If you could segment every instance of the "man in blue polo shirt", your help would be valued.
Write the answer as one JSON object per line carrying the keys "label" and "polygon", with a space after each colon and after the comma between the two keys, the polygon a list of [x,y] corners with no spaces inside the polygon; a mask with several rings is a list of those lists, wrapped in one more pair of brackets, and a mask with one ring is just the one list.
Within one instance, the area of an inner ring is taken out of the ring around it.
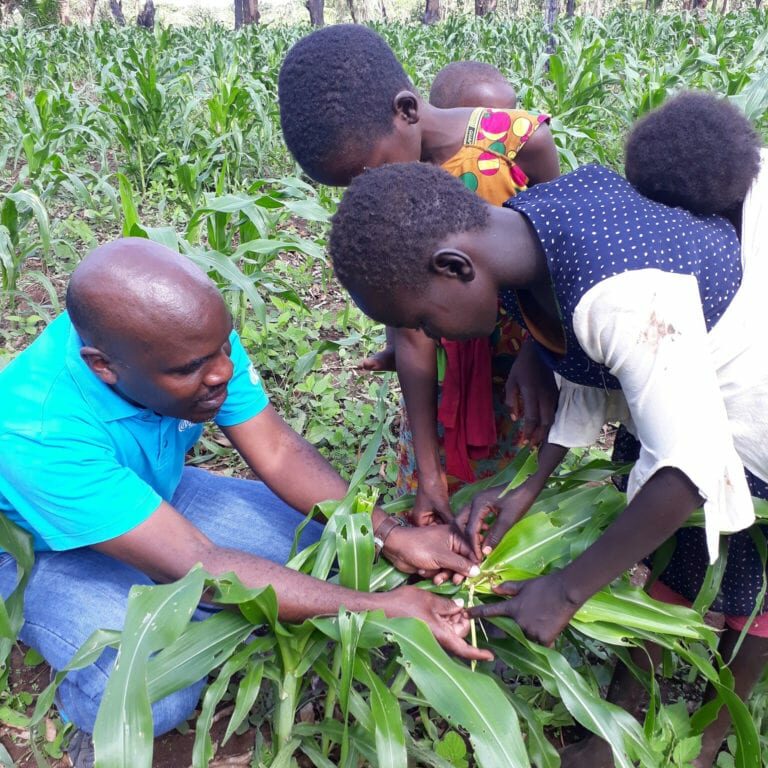
{"label": "man in blue polo shirt", "polygon": [[[133,585],[177,580],[198,562],[214,575],[234,570],[247,586],[272,585],[277,593],[281,618],[287,622],[337,612],[341,604],[352,610],[382,609],[391,616],[411,615],[425,620],[444,647],[467,658],[488,657],[463,641],[469,624],[460,609],[448,600],[408,586],[383,594],[359,593],[309,577],[284,567],[297,525],[316,502],[345,495],[345,483],[312,446],[290,429],[269,403],[259,377],[245,353],[225,305],[213,283],[184,257],[147,240],[125,238],[96,249],[73,272],[67,296],[68,312],[56,319],[27,350],[0,372],[0,399],[6,406],[0,420],[0,511],[33,535],[37,559],[26,592],[22,640],[38,650],[54,668],[62,668],[95,628],[122,628],[128,592]],[[466,576],[474,564],[460,553],[460,544],[447,526],[406,529],[378,510],[374,514],[375,535],[383,542],[383,554],[403,570],[429,573],[445,568]],[[214,419],[262,482],[227,478],[184,466],[185,453],[196,443],[206,421]],[[62,711],[84,732],[91,732],[115,652],[107,650],[92,667],[70,674],[60,689]],[[155,734],[172,729],[194,710],[203,681],[154,704]],[[0,553],[0,592],[7,597],[15,584],[15,564],[9,555]],[[304,547],[319,538],[321,525],[311,521],[300,540]]]}

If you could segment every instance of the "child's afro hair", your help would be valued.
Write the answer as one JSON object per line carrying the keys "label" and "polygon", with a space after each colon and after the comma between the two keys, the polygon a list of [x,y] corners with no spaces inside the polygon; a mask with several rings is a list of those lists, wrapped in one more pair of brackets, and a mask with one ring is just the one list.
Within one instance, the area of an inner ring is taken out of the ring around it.
{"label": "child's afro hair", "polygon": [[399,289],[405,288],[419,296],[426,287],[428,276],[428,259],[440,242],[451,234],[482,228],[488,220],[488,206],[457,179],[438,167],[423,163],[395,163],[365,172],[353,180],[332,219],[329,249],[337,278],[350,292],[394,296]]}
{"label": "child's afro hair", "polygon": [[495,82],[510,85],[503,74],[494,66],[486,63],[474,61],[456,61],[445,66],[438,72],[433,81],[429,96],[429,103],[438,108],[451,108],[457,106],[485,106],[466,104],[465,91],[475,84],[485,82]]}
{"label": "child's afro hair", "polygon": [[742,111],[725,99],[708,93],[690,91],[681,93],[647,115],[636,123],[628,136],[625,153],[625,176],[640,193],[660,203],[685,208],[697,214],[728,213],[741,205],[752,182],[759,172],[761,139]]}
{"label": "child's afro hair", "polygon": [[289,51],[279,73],[278,87],[281,123],[286,144],[298,163],[309,176],[322,183],[335,184],[348,181],[367,149],[392,131],[395,114],[392,100],[399,91],[413,88],[402,66],[384,40],[372,30],[361,24],[332,25],[313,32],[296,43]]}

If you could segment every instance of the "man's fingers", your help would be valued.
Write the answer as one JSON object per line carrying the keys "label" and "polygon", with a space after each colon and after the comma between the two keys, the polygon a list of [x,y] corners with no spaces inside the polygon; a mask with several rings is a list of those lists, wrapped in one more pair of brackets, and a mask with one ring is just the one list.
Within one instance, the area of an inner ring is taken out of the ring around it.
{"label": "man's fingers", "polygon": [[484,661],[491,661],[495,658],[490,650],[477,648],[469,644],[460,637],[454,633],[446,632],[441,639],[441,643],[445,649],[455,655],[469,660]]}
{"label": "man's fingers", "polygon": [[439,564],[440,569],[460,574],[463,576],[477,576],[480,572],[479,566],[467,557],[455,553],[441,556]]}

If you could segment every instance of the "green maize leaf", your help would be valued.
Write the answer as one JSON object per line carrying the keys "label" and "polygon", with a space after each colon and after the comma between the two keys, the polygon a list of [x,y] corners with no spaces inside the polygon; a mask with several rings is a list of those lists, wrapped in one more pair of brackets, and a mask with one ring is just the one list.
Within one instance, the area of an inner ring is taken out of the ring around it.
{"label": "green maize leaf", "polygon": [[474,674],[466,667],[452,660],[440,647],[427,626],[418,620],[405,618],[385,619],[379,614],[370,614],[367,623],[379,630],[398,644],[406,670],[433,708],[451,723],[461,725],[469,732],[478,765],[487,768],[503,765],[511,768],[528,767],[529,763],[516,714],[504,695],[490,678]]}
{"label": "green maize leaf", "polygon": [[[592,690],[583,677],[571,667],[564,657],[556,651],[530,642],[525,637],[520,629],[512,620],[496,619],[492,622],[503,628],[518,645],[517,652],[524,657],[538,656],[535,666],[549,678],[549,685],[555,688],[565,707],[577,721],[604,740],[611,746],[616,764],[622,768],[634,768],[626,750],[631,750],[649,766],[654,766],[654,759],[639,723],[626,711],[602,699],[599,693]],[[499,647],[494,641],[489,645],[504,658],[504,651],[509,645]]]}
{"label": "green maize leaf", "polygon": [[264,667],[264,661],[251,659],[246,672],[238,687],[235,699],[235,706],[227,727],[222,743],[226,743],[232,735],[248,716],[258,696],[263,677]]}
{"label": "green maize leaf", "polygon": [[119,189],[119,193],[122,206],[123,218],[123,237],[131,236],[134,231],[135,227],[141,227],[138,211],[134,200],[133,191],[130,182],[121,172],[117,174]]}
{"label": "green maize leaf", "polygon": [[350,613],[340,609],[338,617],[339,636],[341,644],[341,654],[340,659],[341,677],[338,687],[338,697],[343,719],[344,729],[341,745],[340,765],[346,764],[349,753],[349,702],[360,635],[365,621],[365,615],[357,613]]}
{"label": "green maize leaf", "polygon": [[199,716],[197,720],[193,747],[192,762],[193,768],[206,768],[213,756],[213,745],[210,734],[213,716],[216,708],[225,694],[233,675],[246,667],[253,655],[260,652],[264,649],[264,638],[258,638],[236,652],[225,662],[218,674],[216,680],[209,685],[205,692]]}
{"label": "green maize leaf", "polygon": [[[323,249],[312,241],[304,239],[287,240],[287,239],[262,238],[248,241],[240,245],[232,254],[232,259],[237,262],[251,253],[273,257],[282,252],[286,251],[302,253],[317,261],[325,261]],[[263,264],[265,260],[259,259],[253,263]]]}
{"label": "green maize leaf", "polygon": [[5,600],[0,597],[0,664],[3,668],[24,622],[23,609],[24,592],[34,563],[34,555],[31,535],[7,518],[4,514],[0,514],[0,549],[10,554],[16,562],[16,583],[12,592]]}
{"label": "green maize leaf", "polygon": [[176,252],[180,252],[180,242],[177,232],[171,227],[144,227],[147,238],[164,246]]}
{"label": "green maize leaf", "polygon": [[[521,720],[525,723],[527,734],[527,745],[529,754],[534,765],[538,768],[560,768],[560,759],[556,749],[546,737],[542,726],[538,721],[531,706],[518,695],[512,695],[507,691],[508,698]],[[499,686],[504,690],[508,687],[500,681]]]}
{"label": "green maize leaf", "polygon": [[69,671],[86,667],[95,662],[107,647],[118,647],[120,639],[120,632],[112,630],[96,630],[89,637],[63,669],[57,672],[53,679],[37,698],[30,722],[31,728],[37,725],[44,719],[54,702],[56,690]]}
{"label": "green maize leaf", "polygon": [[116,662],[106,686],[95,724],[93,739],[99,765],[108,768],[150,768],[152,764],[153,721],[146,677],[148,661],[151,654],[173,643],[185,629],[201,597],[205,575],[200,567],[191,570],[182,580],[166,585],[133,587],[130,591],[124,628]]}
{"label": "green maize leaf", "polygon": [[456,514],[469,504],[477,493],[488,488],[498,486],[507,486],[519,478],[521,483],[527,476],[535,471],[537,464],[535,455],[527,448],[523,448],[518,452],[513,460],[496,475],[465,486],[451,496],[450,501],[451,508]]}
{"label": "green maize leaf", "polygon": [[252,589],[245,587],[235,573],[231,572],[214,578],[208,578],[206,585],[214,587],[213,602],[217,604],[237,606],[241,614],[254,625],[267,624],[274,629],[278,624],[278,607],[276,595],[271,586]]}
{"label": "green maize leaf", "polygon": [[716,633],[704,624],[699,614],[693,610],[656,601],[641,589],[627,584],[618,583],[600,591],[588,600],[577,612],[574,617],[583,623],[598,622],[624,627],[629,631],[637,629],[658,634],[663,634],[705,642],[709,647],[714,648],[717,644]]}
{"label": "green maize leaf", "polygon": [[25,206],[31,210],[38,226],[38,232],[43,248],[44,253],[49,253],[51,246],[51,239],[49,219],[46,209],[38,196],[26,190],[17,190],[19,191],[6,193],[6,198],[12,201],[18,205]]}
{"label": "green maize leaf", "polygon": [[284,201],[285,207],[295,215],[309,221],[328,222],[330,218],[331,213],[313,200],[308,199],[302,200],[288,200]]}
{"label": "green maize leaf", "polygon": [[369,592],[372,567],[375,552],[371,516],[365,513],[345,514],[336,513],[335,518],[337,523],[336,532],[336,547],[339,569],[339,582],[342,586],[359,591]]}
{"label": "green maize leaf", "polygon": [[408,764],[402,715],[396,698],[367,664],[358,658],[354,664],[355,677],[369,689],[371,708],[375,725],[375,736],[377,756],[377,765],[381,768],[407,768]]}
{"label": "green maize leaf", "polygon": [[231,286],[243,292],[250,302],[257,321],[262,324],[266,324],[266,307],[264,301],[258,293],[251,277],[244,274],[232,260],[218,251],[205,251],[195,248],[191,248],[184,254],[207,272],[216,272]]}
{"label": "green maize leaf", "polygon": [[221,610],[203,621],[192,621],[184,632],[175,642],[152,657],[148,665],[147,676],[150,701],[155,702],[175,691],[185,688],[207,675],[234,652],[253,630],[253,624],[237,613]]}

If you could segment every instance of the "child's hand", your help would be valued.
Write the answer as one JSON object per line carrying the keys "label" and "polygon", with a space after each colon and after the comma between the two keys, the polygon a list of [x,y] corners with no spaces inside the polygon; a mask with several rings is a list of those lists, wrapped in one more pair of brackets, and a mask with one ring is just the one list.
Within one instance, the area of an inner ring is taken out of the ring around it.
{"label": "child's hand", "polygon": [[471,618],[480,618],[496,616],[506,616],[515,620],[528,638],[545,646],[551,646],[582,605],[569,599],[562,573],[558,571],[544,576],[526,581],[506,581],[494,589],[496,594],[511,597],[498,603],[473,607],[468,611]]}
{"label": "child's hand", "polygon": [[449,505],[447,485],[443,476],[436,481],[430,483],[420,479],[413,507],[408,515],[411,523],[415,526],[423,526],[441,523],[452,523],[455,518]]}
{"label": "child's hand", "polygon": [[481,492],[474,497],[469,507],[464,509],[457,520],[459,524],[466,520],[462,534],[478,561],[488,555],[498,544],[504,535],[528,510],[536,498],[536,494],[526,482],[517,488],[512,490],[502,497],[500,495],[506,486],[496,486]]}
{"label": "child's hand", "polygon": [[522,439],[534,446],[540,445],[546,438],[552,425],[557,407],[559,394],[553,372],[540,360],[534,341],[528,340],[522,346],[510,370],[506,385],[506,403],[514,420],[524,419]]}

